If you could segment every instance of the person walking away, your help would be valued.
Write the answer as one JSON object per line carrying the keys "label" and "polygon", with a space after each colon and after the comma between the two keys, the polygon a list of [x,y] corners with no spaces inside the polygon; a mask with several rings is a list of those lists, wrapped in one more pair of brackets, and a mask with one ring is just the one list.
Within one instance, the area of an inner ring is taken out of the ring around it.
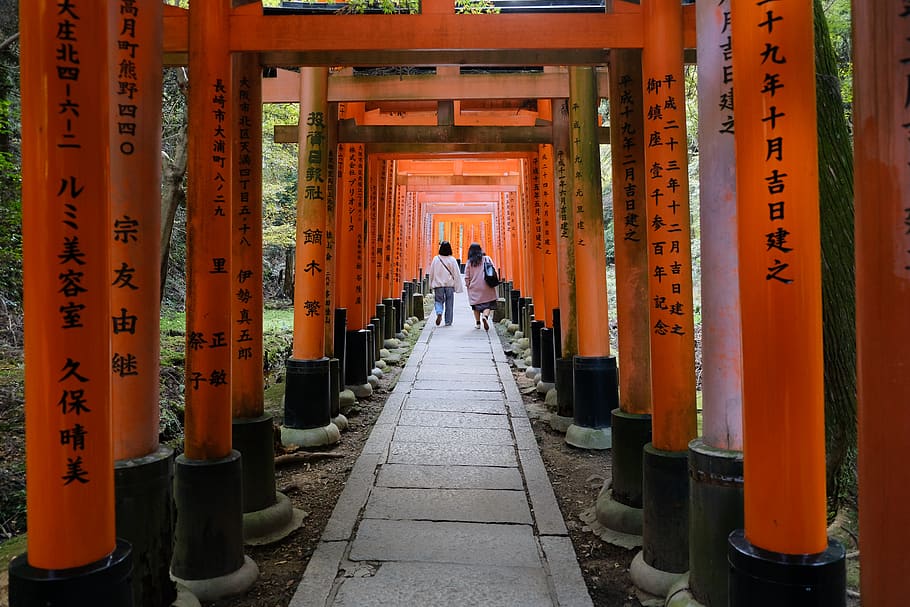
{"label": "person walking away", "polygon": [[438,251],[438,255],[433,258],[429,270],[429,283],[434,292],[434,307],[436,315],[435,325],[439,326],[445,313],[445,326],[451,326],[453,321],[454,307],[454,293],[463,291],[459,265],[452,255],[452,247],[448,241],[441,241]]}
{"label": "person walking away", "polygon": [[477,243],[471,243],[468,252],[468,260],[465,266],[464,280],[466,286],[468,299],[475,317],[475,328],[479,330],[482,320],[485,331],[489,329],[489,315],[496,309],[498,296],[496,289],[487,285],[484,276],[484,267],[485,261],[495,266],[489,257],[483,254],[481,246]]}

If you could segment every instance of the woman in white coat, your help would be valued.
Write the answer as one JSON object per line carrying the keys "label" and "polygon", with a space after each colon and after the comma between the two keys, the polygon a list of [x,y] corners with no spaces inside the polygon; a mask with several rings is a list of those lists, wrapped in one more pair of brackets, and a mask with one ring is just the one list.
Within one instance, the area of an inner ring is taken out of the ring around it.
{"label": "woman in white coat", "polygon": [[434,290],[434,304],[436,315],[435,325],[440,325],[444,312],[445,326],[451,326],[453,321],[454,307],[454,293],[463,291],[459,265],[452,255],[452,247],[448,241],[442,241],[439,246],[438,255],[433,258],[429,270],[429,286]]}

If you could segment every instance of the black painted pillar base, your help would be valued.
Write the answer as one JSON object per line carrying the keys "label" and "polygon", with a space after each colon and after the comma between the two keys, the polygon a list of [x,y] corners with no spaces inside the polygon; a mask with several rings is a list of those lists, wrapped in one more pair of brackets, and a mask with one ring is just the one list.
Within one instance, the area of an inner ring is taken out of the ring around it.
{"label": "black painted pillar base", "polygon": [[115,504],[117,537],[129,542],[133,550],[133,604],[137,607],[156,607],[170,604],[177,596],[176,587],[169,575],[175,521],[173,505],[174,452],[171,448],[160,445],[157,451],[143,457],[115,461]]}
{"label": "black painted pillar base", "polygon": [[331,420],[341,432],[345,431],[348,427],[348,420],[341,412],[341,368],[340,359],[331,357],[330,362],[330,412]]}
{"label": "black painted pillar base", "polygon": [[234,449],[240,452],[242,465],[243,513],[243,538],[246,545],[264,545],[281,540],[299,527],[304,517],[304,512],[292,508],[289,500],[275,489],[274,460],[274,433],[272,416],[265,415],[257,418],[233,418],[232,423],[232,442]]}
{"label": "black painted pillar base", "polygon": [[352,391],[356,398],[365,398],[372,395],[373,389],[367,380],[371,367],[368,367],[369,359],[368,355],[369,343],[368,338],[370,331],[363,329],[359,330],[348,331],[346,338],[347,342],[344,383],[346,387]]}
{"label": "black painted pillar base", "polygon": [[632,536],[638,536],[634,544],[641,545],[643,511],[642,510],[642,454],[645,445],[651,441],[651,415],[627,413],[618,408],[612,411],[612,486],[598,496],[595,507],[596,517],[599,523],[612,531]]}
{"label": "black painted pillar base", "polygon": [[173,579],[188,588],[201,601],[211,601],[245,592],[258,579],[258,567],[243,551],[242,472],[241,457],[238,451],[232,450],[229,456],[218,460],[191,460],[182,454],[176,459],[175,480],[175,497],[177,512],[174,553],[171,569]]}
{"label": "black painted pillar base", "polygon": [[286,385],[284,401],[284,424],[281,429],[281,439],[283,444],[310,447],[337,443],[340,439],[340,431],[331,421],[331,408],[329,358],[324,358],[310,360],[288,359],[286,363]]}
{"label": "black painted pillar base", "polygon": [[689,590],[695,599],[705,605],[729,605],[727,556],[729,533],[744,526],[743,501],[743,452],[716,448],[705,444],[701,437],[690,442],[688,461],[690,485],[690,563]]}
{"label": "black painted pillar base", "polygon": [[48,570],[36,568],[28,564],[26,552],[12,559],[9,568],[9,603],[11,607],[94,607],[102,605],[116,607],[130,607],[134,605],[131,584],[133,557],[129,543],[118,539],[114,551],[109,555],[97,561],[84,566],[58,570]]}
{"label": "black painted pillar base", "polygon": [[541,352],[540,333],[546,324],[541,320],[530,320],[530,337],[532,360],[532,367],[539,369],[541,368]]}
{"label": "black painted pillar base", "polygon": [[510,289],[510,308],[511,314],[510,318],[513,324],[520,324],[521,320],[521,315],[522,299],[520,294],[520,290],[514,289]]}
{"label": "black painted pillar base", "polygon": [[633,583],[640,589],[655,596],[666,597],[670,588],[689,568],[689,498],[688,451],[674,452],[656,449],[651,442],[643,448],[642,487],[643,521],[642,550],[633,560],[630,570]]}
{"label": "black painted pillar base", "polygon": [[609,449],[612,445],[611,418],[610,414],[613,409],[618,407],[618,373],[615,357],[595,356],[597,357],[575,356],[573,360],[574,408],[574,423],[566,430],[566,442],[570,445],[585,449]]}
{"label": "black painted pillar base", "polygon": [[550,422],[551,428],[558,432],[565,433],[574,422],[574,377],[573,360],[569,358],[556,358],[556,391],[557,401],[556,412],[551,415]]}
{"label": "black painted pillar base", "polygon": [[404,337],[403,333],[405,316],[404,315],[403,302],[401,298],[397,298],[393,300],[393,306],[395,313],[396,332],[395,337],[402,340]]}
{"label": "black painted pillar base", "polygon": [[413,306],[413,314],[419,321],[423,321],[425,319],[424,306],[424,297],[422,293],[416,293],[412,296],[413,300],[412,308]]}
{"label": "black painted pillar base", "polygon": [[790,555],[768,551],[752,545],[744,536],[744,531],[740,529],[731,533],[728,542],[730,607],[844,607],[846,603],[846,561],[844,547],[835,540],[829,540],[828,548],[823,553],[804,555]]}
{"label": "black painted pillar base", "polygon": [[536,388],[538,394],[545,395],[556,386],[555,371],[555,351],[553,337],[553,330],[545,327],[541,327],[536,336],[539,344],[537,348],[539,353],[540,374]]}
{"label": "black painted pillar base", "polygon": [[336,308],[334,314],[333,349],[334,356],[339,360],[340,377],[344,384],[346,369],[347,333],[346,312],[346,308]]}
{"label": "black painted pillar base", "polygon": [[371,322],[378,327],[378,333],[380,337],[380,342],[385,339],[388,338],[391,332],[391,323],[387,322],[386,318],[387,310],[386,306],[381,303],[376,305],[375,314],[373,318],[371,318]]}

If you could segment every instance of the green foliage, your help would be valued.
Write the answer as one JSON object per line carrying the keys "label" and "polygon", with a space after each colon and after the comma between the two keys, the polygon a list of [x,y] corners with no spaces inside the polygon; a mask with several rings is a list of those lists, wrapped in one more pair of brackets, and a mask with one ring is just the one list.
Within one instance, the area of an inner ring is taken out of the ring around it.
{"label": "green foliage", "polygon": [[496,14],[500,13],[500,9],[487,0],[455,0],[455,10],[456,14]]}
{"label": "green foliage", "polygon": [[21,172],[17,141],[19,113],[18,101],[0,100],[0,138],[13,144],[0,147],[0,298],[5,306],[18,305],[22,296],[22,246],[21,223],[22,212],[21,193]]}
{"label": "green foliage", "polygon": [[293,246],[296,238],[297,157],[297,144],[283,144],[274,142],[274,127],[280,125],[297,125],[299,116],[299,104],[264,104],[263,109],[263,232],[264,245],[274,245],[284,247]]}
{"label": "green foliage", "polygon": [[850,0],[824,0],[821,7],[824,14],[834,59],[836,63],[836,72],[839,82],[840,94],[848,126],[852,129],[853,81],[852,42],[852,28],[851,5]]}

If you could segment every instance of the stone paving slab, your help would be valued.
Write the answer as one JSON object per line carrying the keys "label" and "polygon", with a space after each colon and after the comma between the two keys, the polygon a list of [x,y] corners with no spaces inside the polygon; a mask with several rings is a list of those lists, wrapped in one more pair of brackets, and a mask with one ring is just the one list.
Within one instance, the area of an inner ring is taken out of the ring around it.
{"label": "stone paving slab", "polygon": [[401,443],[393,441],[387,461],[390,463],[438,465],[443,466],[484,466],[517,467],[517,461],[515,449],[511,446],[491,445],[441,445],[425,443]]}
{"label": "stone paving slab", "polygon": [[456,444],[467,445],[514,445],[514,439],[510,430],[491,428],[463,428],[412,426],[399,426],[395,429],[394,440],[398,442],[407,443]]}
{"label": "stone paving slab", "polygon": [[338,542],[331,542],[321,541],[310,559],[301,582],[291,600],[288,607],[324,607],[338,571],[339,565],[348,544],[344,541]]}
{"label": "stone paving slab", "polygon": [[550,573],[550,578],[554,585],[559,605],[578,607],[594,607],[586,587],[571,540],[567,537],[541,537],[540,542],[543,549]]}
{"label": "stone paving slab", "polygon": [[363,519],[351,547],[349,559],[359,561],[413,561],[427,563],[454,563],[458,564],[533,567],[542,566],[531,526],[451,522],[403,521]]}
{"label": "stone paving slab", "polygon": [[456,386],[451,385],[451,382],[446,382],[448,385],[441,389],[412,388],[408,396],[407,402],[422,401],[428,401],[433,402],[443,400],[451,401],[457,403],[466,400],[486,400],[504,403],[504,400],[501,391],[476,391],[467,395]]}
{"label": "stone paving slab", "polygon": [[452,377],[456,376],[462,379],[472,376],[499,376],[498,371],[496,367],[471,363],[458,363],[458,364],[438,362],[434,361],[425,361],[420,364],[419,370],[423,378],[435,378]]}
{"label": "stone paving slab", "polygon": [[438,379],[423,379],[418,376],[414,384],[414,389],[419,390],[456,391],[460,393],[469,392],[491,392],[501,397],[502,387],[498,377],[494,378],[472,377],[469,379],[462,377],[455,377],[450,380]]}
{"label": "stone paving slab", "polygon": [[343,607],[379,607],[400,606],[417,607],[474,606],[497,607],[552,607],[546,576],[541,569],[532,568],[413,563],[384,563],[373,577],[345,579],[336,596],[335,605]]}
{"label": "stone paving slab", "polygon": [[474,397],[478,395],[486,395],[492,393],[474,392],[469,400],[461,400],[453,396],[443,396],[433,399],[426,397],[410,398],[405,402],[403,414],[410,411],[429,411],[463,413],[474,413],[490,415],[503,415],[508,412],[502,399],[493,400],[485,398],[481,399]]}
{"label": "stone paving slab", "polygon": [[519,469],[483,466],[465,466],[451,467],[420,465],[386,464],[381,467],[376,482],[376,487],[390,487],[472,489],[500,489],[523,490],[523,481]]}
{"label": "stone paving slab", "polygon": [[374,487],[363,515],[364,519],[377,519],[435,521],[459,521],[463,522],[533,524],[525,491],[461,489],[426,489]]}
{"label": "stone paving slab", "polygon": [[404,410],[401,414],[398,426],[420,426],[431,427],[509,429],[509,421],[507,416],[503,414],[468,413],[424,410]]}

